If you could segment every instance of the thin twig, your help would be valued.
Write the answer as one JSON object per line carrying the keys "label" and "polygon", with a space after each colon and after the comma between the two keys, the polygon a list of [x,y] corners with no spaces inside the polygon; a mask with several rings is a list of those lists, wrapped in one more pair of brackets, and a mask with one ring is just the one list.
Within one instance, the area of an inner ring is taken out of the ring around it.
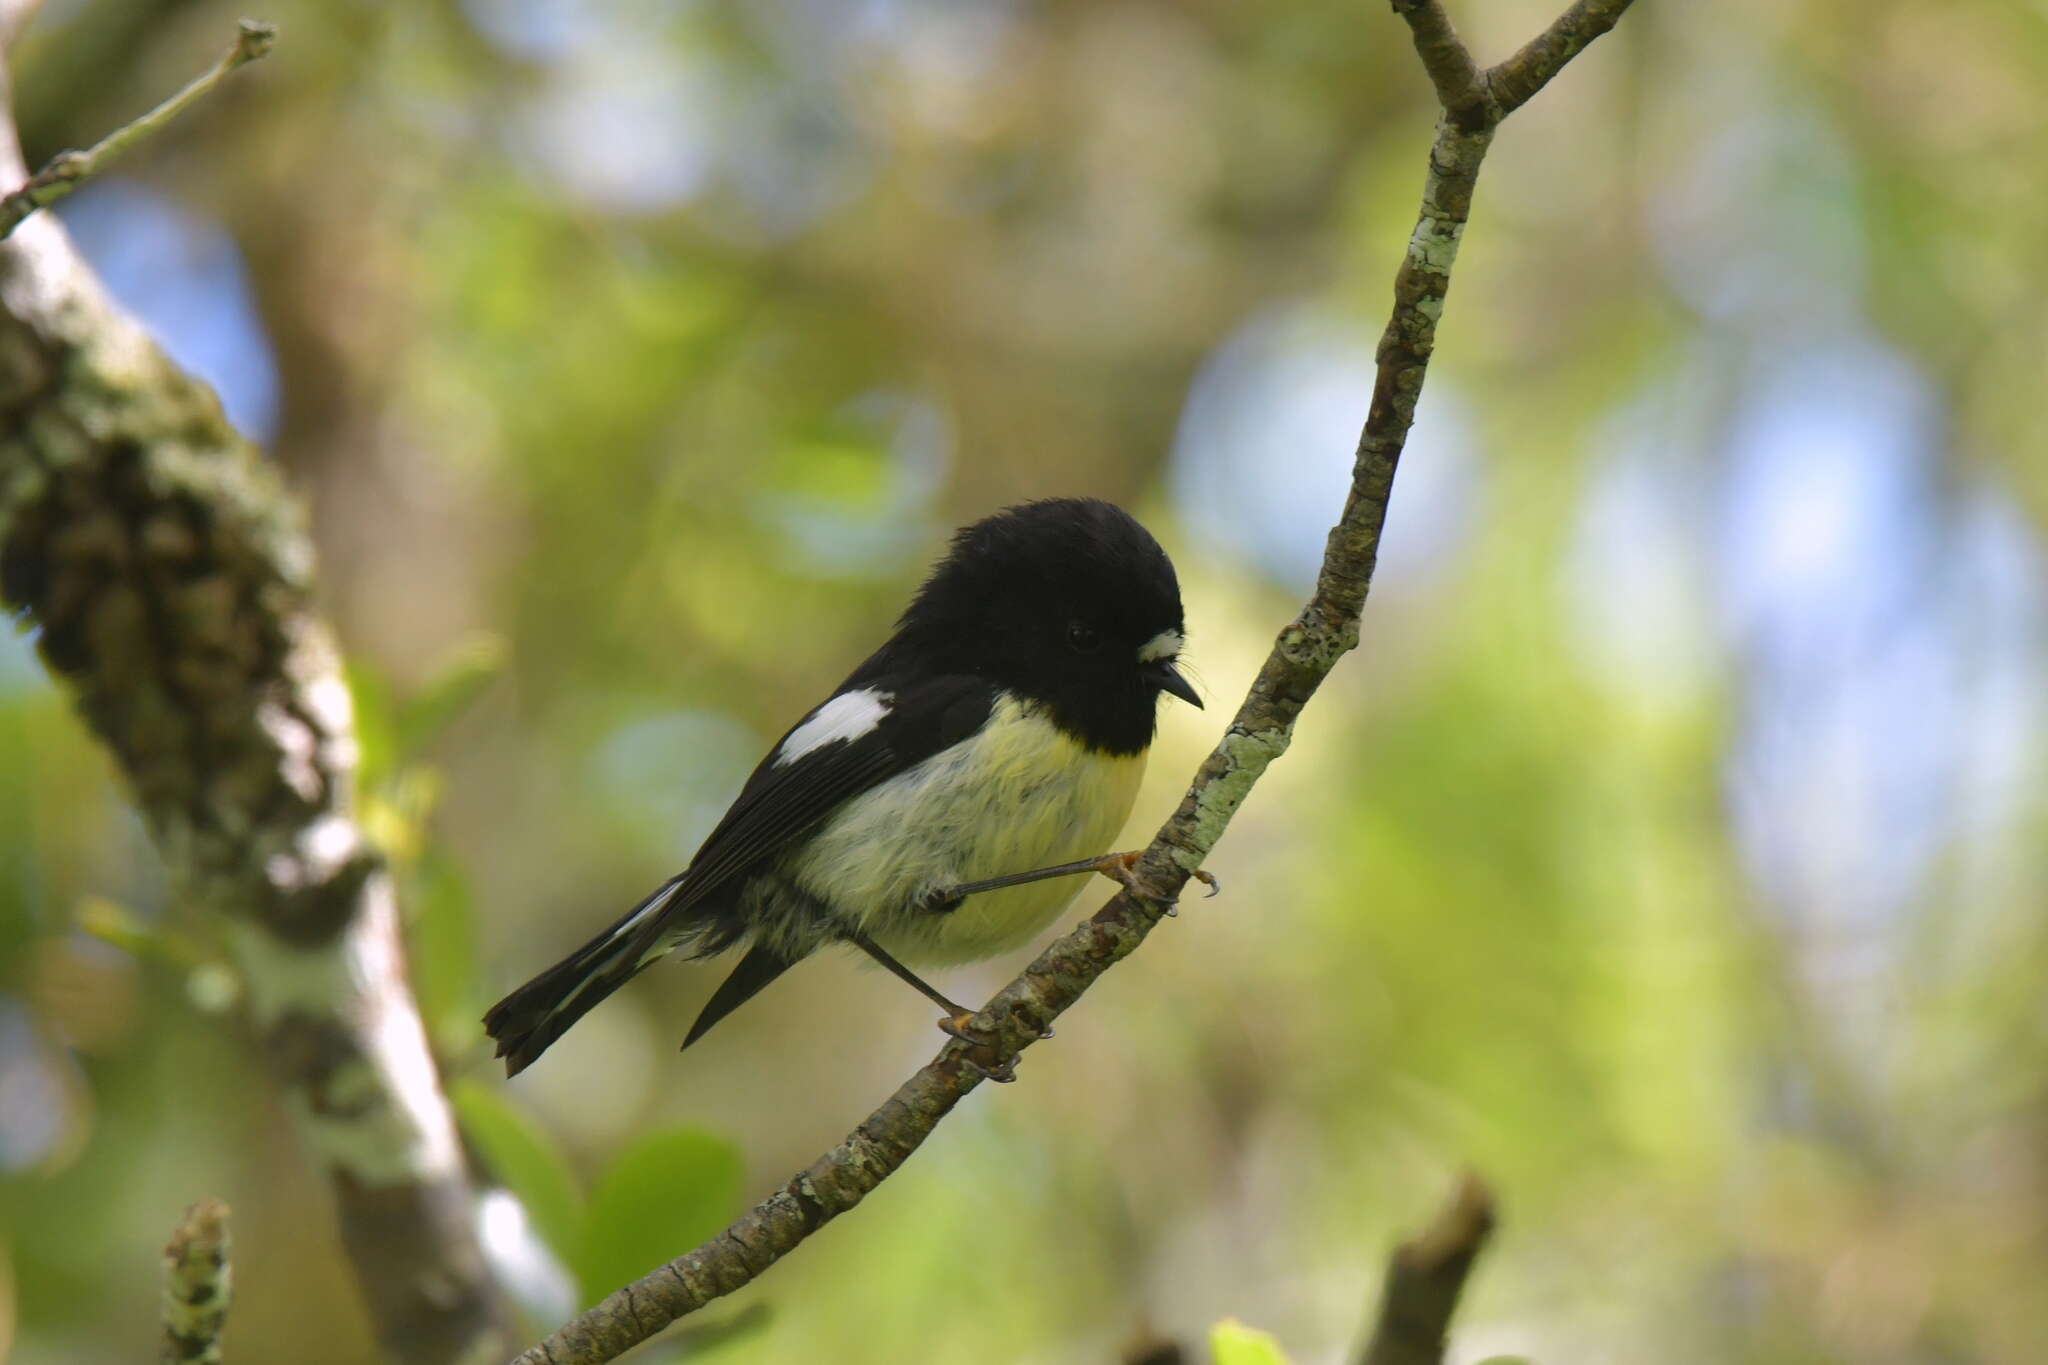
{"label": "thin twig", "polygon": [[1483,77],[1502,118],[1518,109],[1543,88],[1584,48],[1612,28],[1633,0],[1577,0],[1561,17],[1510,57],[1487,71]]}
{"label": "thin twig", "polygon": [[[1245,699],[1180,804],[1134,868],[1130,887],[1046,950],[977,1014],[971,1029],[994,1043],[972,1050],[979,1067],[999,1067],[1024,1051],[1110,967],[1133,951],[1170,908],[1261,774],[1289,745],[1296,717],[1340,658],[1357,644],[1360,617],[1374,569],[1392,485],[1427,368],[1480,164],[1491,141],[1493,119],[1468,130],[1449,117],[1439,121],[1417,222],[1396,279],[1394,308],[1378,350],[1375,386],[1342,516],[1330,533],[1315,592],[1296,620],[1283,629]],[[709,1302],[744,1286],[891,1175],[983,1077],[964,1042],[953,1040],[840,1143],[710,1241],[609,1296],[518,1357],[517,1365],[602,1365]],[[1624,9],[1629,0],[1607,0],[1606,9]],[[1561,67],[1584,41],[1555,62]]]}
{"label": "thin twig", "polygon": [[1122,1348],[1120,1359],[1121,1365],[1187,1365],[1187,1352],[1178,1342],[1145,1328]]}
{"label": "thin twig", "polygon": [[4,239],[31,214],[68,196],[86,180],[95,175],[132,146],[154,134],[221,83],[233,71],[264,56],[275,42],[276,28],[270,23],[248,19],[240,20],[236,40],[212,67],[153,109],[114,131],[86,151],[68,150],[59,153],[20,186],[0,199],[0,239]]}
{"label": "thin twig", "polygon": [[1491,1190],[1474,1174],[1466,1173],[1431,1225],[1421,1235],[1397,1248],[1389,1261],[1377,1323],[1361,1358],[1361,1365],[1440,1365],[1446,1349],[1449,1324],[1472,1265],[1498,1222]]}
{"label": "thin twig", "polygon": [[1488,108],[1489,96],[1484,77],[1450,20],[1440,0],[1391,0],[1394,11],[1410,25],[1417,53],[1437,92],[1441,107],[1468,132],[1498,121],[1498,114]]}
{"label": "thin twig", "polygon": [[161,1365],[221,1365],[221,1339],[231,1298],[232,1280],[227,1205],[211,1198],[189,1206],[165,1249],[162,1297],[163,1336],[160,1354]]}

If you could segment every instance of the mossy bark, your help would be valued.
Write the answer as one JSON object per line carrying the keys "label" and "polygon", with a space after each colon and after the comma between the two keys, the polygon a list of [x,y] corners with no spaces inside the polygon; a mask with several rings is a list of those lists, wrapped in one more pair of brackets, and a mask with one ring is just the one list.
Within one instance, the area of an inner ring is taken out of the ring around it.
{"label": "mossy bark", "polygon": [[[353,817],[352,786],[356,756],[349,697],[329,634],[311,608],[312,554],[297,509],[260,453],[231,429],[211,391],[169,361],[133,321],[113,306],[50,216],[37,214],[0,245],[0,596],[35,628],[41,656],[115,759],[188,911],[228,920],[265,1056],[312,1159],[329,1175],[345,1241],[377,1331],[392,1359],[425,1365],[499,1357],[509,1349],[507,1316],[479,1251],[461,1148],[405,977],[392,883]],[[0,118],[0,183],[22,174],[11,128]]]}

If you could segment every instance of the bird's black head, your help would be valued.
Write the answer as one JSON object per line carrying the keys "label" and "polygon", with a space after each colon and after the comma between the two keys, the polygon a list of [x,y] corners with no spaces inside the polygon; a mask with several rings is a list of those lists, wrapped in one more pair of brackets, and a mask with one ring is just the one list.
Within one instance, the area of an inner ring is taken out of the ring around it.
{"label": "bird's black head", "polygon": [[1114,754],[1140,753],[1153,737],[1158,693],[1167,691],[1199,707],[1200,699],[1174,666],[1185,633],[1178,584],[1171,562],[1153,537],[1130,514],[1094,499],[1051,499],[1009,508],[961,530],[902,618],[889,652],[922,668],[975,673],[1047,707],[1056,725],[1091,748]]}

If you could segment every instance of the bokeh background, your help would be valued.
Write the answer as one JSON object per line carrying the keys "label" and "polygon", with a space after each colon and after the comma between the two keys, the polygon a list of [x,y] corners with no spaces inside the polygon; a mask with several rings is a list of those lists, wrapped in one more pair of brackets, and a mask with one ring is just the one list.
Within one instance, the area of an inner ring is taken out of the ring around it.
{"label": "bokeh background", "polygon": [[[736,1361],[1110,1361],[1141,1330],[1195,1340],[1226,1313],[1271,1329],[1299,1362],[1337,1362],[1358,1334],[1386,1250],[1470,1162],[1500,1189],[1507,1222],[1468,1297],[1453,1359],[1512,1353],[1543,1362],[2037,1362],[2048,1357],[2048,423],[2048,7],[2037,0],[1647,0],[1501,134],[1481,188],[1357,655],[1340,669],[1213,859],[1227,894],[1190,904],[1025,1060],[1019,1086],[977,1093],[896,1180],[747,1293],[771,1318],[718,1351]],[[478,1153],[521,1193],[481,1212],[541,1321],[764,1193],[830,1144],[935,1047],[928,1006],[847,959],[809,963],[683,1058],[673,1048],[719,968],[652,971],[507,1087],[480,1048],[476,1015],[684,861],[761,751],[879,638],[949,528],[1019,498],[1081,491],[1130,505],[1176,555],[1209,712],[1169,707],[1131,842],[1163,816],[1310,580],[1369,394],[1372,349],[1418,191],[1433,106],[1399,21],[1367,0],[425,0],[399,5],[276,0],[277,52],[59,212],[114,291],[220,393],[305,497],[364,715],[371,814],[403,864],[419,985]],[[179,911],[110,772],[18,635],[0,635],[0,1353],[30,1365],[140,1358],[151,1348],[157,1248],[187,1201],[230,1200],[241,1252],[230,1359],[359,1362],[371,1352],[324,1205],[260,1076],[211,927]],[[53,0],[14,56],[31,165],[132,117],[224,46],[237,10],[209,0]],[[1456,0],[1466,36],[1495,58],[1545,23],[1560,0]],[[946,978],[970,999],[1008,978],[1014,959]]]}

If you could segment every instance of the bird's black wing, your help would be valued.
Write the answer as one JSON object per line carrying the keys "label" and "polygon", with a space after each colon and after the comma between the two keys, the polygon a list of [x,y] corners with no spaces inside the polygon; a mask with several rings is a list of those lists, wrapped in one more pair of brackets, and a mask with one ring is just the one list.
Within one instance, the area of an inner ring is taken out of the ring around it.
{"label": "bird's black wing", "polygon": [[[818,825],[842,803],[898,775],[977,732],[988,719],[997,696],[995,686],[979,676],[951,674],[921,679],[866,677],[859,688],[844,688],[793,727],[754,771],[736,799],[679,879],[668,903],[636,937],[648,947],[692,918],[692,911]],[[829,706],[856,690],[888,699],[886,710],[865,732],[825,741],[789,762],[779,761],[790,741]]]}
{"label": "bird's black wing", "polygon": [[[979,676],[947,675],[918,679],[881,673],[870,676],[865,668],[782,738],[760,765],[688,867],[583,946],[507,996],[486,1014],[485,1025],[512,1075],[531,1063],[574,1022],[671,946],[687,945],[701,956],[731,947],[745,931],[733,893],[742,879],[827,818],[839,805],[969,737],[984,725],[995,703],[996,689]],[[737,985],[721,995],[722,1014],[789,965],[771,955],[751,957],[736,976]],[[870,700],[845,724],[805,733],[805,727],[850,693],[866,693]],[[798,757],[780,761],[800,734]]]}

